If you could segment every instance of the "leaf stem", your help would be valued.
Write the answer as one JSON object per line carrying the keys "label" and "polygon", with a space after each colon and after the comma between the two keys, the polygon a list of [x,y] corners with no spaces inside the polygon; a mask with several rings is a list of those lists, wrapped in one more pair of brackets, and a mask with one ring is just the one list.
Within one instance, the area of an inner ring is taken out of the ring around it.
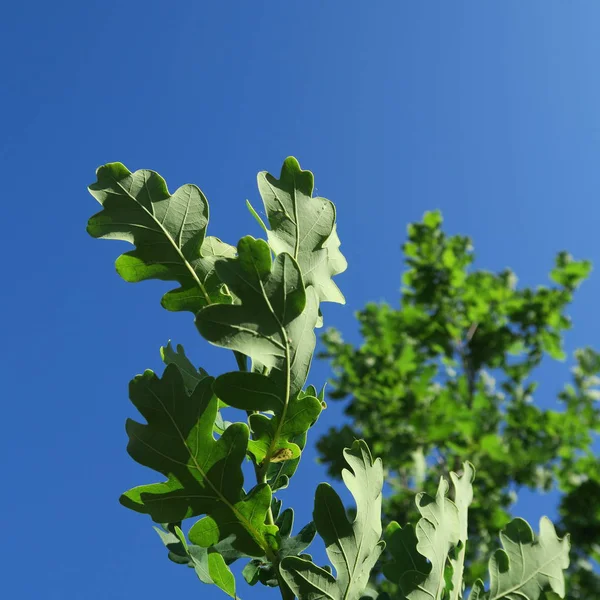
{"label": "leaf stem", "polygon": [[279,569],[279,565],[277,563],[276,568],[276,574],[281,594],[282,600],[294,600],[295,596],[291,589],[287,585],[280,573]]}
{"label": "leaf stem", "polygon": [[284,341],[286,357],[285,386],[285,395],[283,407],[272,441],[263,462],[265,471],[267,469],[272,457],[284,424],[290,399],[291,377],[290,345],[285,328],[280,325],[282,336]]}
{"label": "leaf stem", "polygon": [[246,355],[245,355],[240,352],[234,350],[233,352],[238,366],[239,371],[246,372],[248,371],[247,360],[247,359]]}

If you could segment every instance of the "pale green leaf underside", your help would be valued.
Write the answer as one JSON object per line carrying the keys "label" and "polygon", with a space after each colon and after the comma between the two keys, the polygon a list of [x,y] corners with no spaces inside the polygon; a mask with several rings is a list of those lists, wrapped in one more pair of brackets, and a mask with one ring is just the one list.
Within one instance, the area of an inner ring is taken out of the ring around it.
{"label": "pale green leaf underside", "polygon": [[565,592],[564,570],[569,566],[569,537],[559,539],[552,522],[544,516],[540,521],[540,530],[537,539],[527,521],[517,518],[510,522],[500,535],[503,549],[496,550],[489,563],[490,579],[490,590],[480,597],[485,600],[538,600],[543,590],[553,591],[562,598]]}
{"label": "pale green leaf underside", "polygon": [[[313,287],[305,288],[297,262],[287,253],[279,254],[273,262],[269,246],[263,241],[247,236],[238,242],[238,258],[219,261],[216,266],[220,278],[235,294],[241,304],[209,306],[198,313],[196,320],[199,331],[206,339],[214,344],[240,352],[253,360],[253,372],[225,374],[216,381],[216,392],[226,404],[251,412],[271,412],[273,416],[253,414],[250,419],[253,436],[248,448],[257,464],[299,459],[300,447],[292,440],[302,434],[316,421],[322,409],[321,402],[316,398],[301,394],[309,369],[316,342],[314,331],[317,315],[317,297]],[[268,377],[255,371],[256,364],[270,370]]]}
{"label": "pale green leaf underside", "polygon": [[[435,499],[423,493],[417,495],[416,502],[421,518],[415,527],[408,525],[402,529],[395,523],[391,524],[386,533],[389,551],[394,561],[384,567],[384,574],[391,580],[399,584],[407,600],[440,600],[446,590],[451,600],[457,600],[462,597],[463,584],[462,575],[464,560],[464,550],[467,539],[467,529],[468,509],[473,497],[472,483],[475,471],[470,463],[464,463],[462,476],[451,475],[454,488],[454,502],[447,497],[449,486],[445,479],[441,477]],[[448,561],[451,569],[450,583],[448,585],[445,577]]]}
{"label": "pale green leaf underside", "polygon": [[[309,323],[307,335],[291,342],[288,338],[288,327],[305,312],[307,297],[298,265],[289,254],[280,254],[272,264],[269,248],[265,241],[246,236],[238,242],[238,258],[218,261],[216,266],[220,277],[240,300],[240,304],[209,306],[198,314],[196,321],[201,334],[212,343],[241,352],[269,368],[285,371],[291,350],[301,342],[314,342],[314,334]],[[311,356],[314,346],[310,346]]]}
{"label": "pale green leaf underside", "polygon": [[233,300],[217,277],[214,266],[217,259],[236,255],[234,248],[213,237],[206,237],[209,212],[207,200],[198,187],[188,184],[170,194],[164,179],[154,171],[142,170],[131,173],[122,163],[110,163],[97,169],[97,180],[88,189],[104,209],[89,219],[87,230],[94,237],[127,241],[136,246],[135,250],[121,255],[116,262],[117,271],[126,280],[132,282],[154,279],[179,282],[180,287],[164,295],[162,302],[166,309],[175,311],[188,310],[195,313],[202,307],[214,303],[228,303]]}
{"label": "pale green leaf underside", "polygon": [[359,600],[368,582],[371,571],[384,548],[384,544],[381,540],[381,508],[383,477],[383,469],[380,459],[373,460],[365,441],[356,441],[351,448],[344,451],[344,456],[351,469],[343,472],[343,480],[356,501],[356,519],[351,523],[348,519],[343,503],[335,491],[327,484],[319,484],[315,498],[314,521],[318,532],[325,542],[327,553],[336,572],[335,578],[325,570],[304,559],[292,558],[282,560],[282,574],[289,586],[301,600],[321,598],[329,598],[333,600]]}
{"label": "pale green leaf underside", "polygon": [[[453,501],[447,497],[448,483],[442,477],[435,500],[422,493],[417,496],[417,504],[421,517],[416,528],[409,525],[403,528],[394,523],[388,527],[386,538],[393,561],[383,567],[386,578],[398,583],[406,600],[460,600],[465,586],[463,580],[464,554],[467,542],[468,508],[473,498],[473,482],[475,471],[470,463],[464,463],[462,475],[450,474],[454,489]],[[468,600],[538,600],[543,592],[552,591],[562,598],[565,592],[563,570],[568,567],[569,542],[558,538],[552,524],[546,517],[540,521],[540,536],[536,539],[529,525],[521,519],[514,519],[500,534],[503,549],[497,550],[489,561],[490,588],[487,592],[482,581],[474,582]]]}
{"label": "pale green leaf underside", "polygon": [[258,185],[270,227],[267,233],[270,246],[275,254],[287,252],[298,262],[306,285],[315,287],[319,301],[345,303],[344,297],[331,277],[346,270],[347,264],[339,249],[340,244],[335,225],[336,214],[333,203],[323,198],[312,196],[314,185],[314,176],[310,171],[302,170],[297,160],[291,156],[284,161],[279,179],[264,171],[258,174]]}

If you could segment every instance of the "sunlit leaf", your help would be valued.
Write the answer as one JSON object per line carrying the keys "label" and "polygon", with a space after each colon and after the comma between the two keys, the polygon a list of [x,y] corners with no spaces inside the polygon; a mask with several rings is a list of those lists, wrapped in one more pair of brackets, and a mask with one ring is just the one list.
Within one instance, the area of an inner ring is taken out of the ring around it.
{"label": "sunlit leaf", "polygon": [[319,301],[327,301],[344,303],[344,297],[331,277],[344,271],[348,265],[339,249],[340,244],[335,225],[335,207],[332,202],[323,198],[312,196],[314,185],[314,176],[310,171],[302,170],[297,160],[291,156],[284,161],[279,180],[266,172],[258,174],[258,184],[271,230],[267,231],[269,243],[273,251],[277,255],[284,252],[290,254],[299,264],[305,284],[316,289]]}
{"label": "sunlit leaf", "polygon": [[[254,489],[254,495],[244,496],[242,491],[243,479],[241,464],[246,453],[249,429],[243,423],[236,423],[227,428],[218,440],[214,440],[213,431],[218,401],[212,390],[213,379],[207,376],[198,383],[191,395],[187,394],[182,377],[177,366],[170,363],[161,379],[150,370],[135,378],[130,385],[130,398],[147,421],[147,426],[128,419],[127,428],[129,439],[128,452],[136,461],[161,473],[168,478],[165,482],[136,487],[122,495],[121,502],[128,508],[148,514],[157,522],[178,522],[190,517],[206,514],[215,517],[216,529],[206,546],[215,544],[232,533],[236,534],[236,548],[250,555],[261,556],[269,551],[266,535],[276,535],[277,527],[264,525],[266,512],[270,504],[270,490]],[[262,514],[262,525],[255,522]]]}
{"label": "sunlit leaf", "polygon": [[180,287],[164,295],[162,301],[163,307],[173,311],[187,310],[195,313],[202,307],[212,303],[231,302],[232,298],[223,287],[213,267],[218,258],[234,256],[234,248],[213,237],[206,237],[208,218],[208,202],[198,187],[190,184],[182,186],[171,195],[163,178],[154,171],[142,170],[131,173],[122,163],[110,163],[97,169],[97,180],[88,189],[104,209],[89,219],[87,231],[93,237],[128,241],[137,248],[120,256],[116,262],[117,271],[126,281],[137,282],[149,279],[158,279],[178,282]]}
{"label": "sunlit leaf", "polygon": [[308,560],[297,557],[287,557],[281,563],[282,575],[299,600],[325,598],[336,600],[359,600],[368,583],[370,574],[385,545],[381,539],[381,500],[383,481],[383,470],[380,458],[374,461],[366,444],[362,441],[356,441],[351,448],[343,452],[350,469],[343,472],[344,481],[356,501],[356,516],[353,522],[349,521],[340,497],[328,484],[323,483],[318,486],[315,498],[314,521],[319,535],[323,538],[329,558],[336,571],[336,577]]}

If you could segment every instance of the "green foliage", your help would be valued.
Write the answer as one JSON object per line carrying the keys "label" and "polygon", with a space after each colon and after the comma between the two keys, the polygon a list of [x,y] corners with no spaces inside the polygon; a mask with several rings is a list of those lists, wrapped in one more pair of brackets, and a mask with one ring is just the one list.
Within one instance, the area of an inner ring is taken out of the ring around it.
{"label": "green foliage", "polygon": [[[264,523],[271,501],[271,489],[265,485],[259,485],[246,497],[242,496],[243,479],[241,465],[247,450],[249,431],[244,423],[236,423],[227,428],[218,440],[212,438],[217,409],[217,399],[212,390],[212,378],[204,378],[188,397],[179,369],[174,365],[168,365],[161,380],[151,370],[135,378],[130,385],[130,398],[147,421],[146,426],[129,419],[126,427],[129,438],[128,452],[136,461],[161,473],[168,478],[166,482],[136,487],[122,495],[121,502],[127,507],[150,515],[155,522],[172,523],[203,514],[208,515],[196,523],[190,532],[190,539],[205,548],[214,545],[229,535],[235,534],[237,549],[251,556],[261,556],[270,552],[267,537],[276,535],[277,529]],[[215,526],[215,519],[220,519],[221,527]]]}
{"label": "green foliage", "polygon": [[[563,360],[563,337],[571,322],[565,312],[576,289],[592,270],[589,261],[574,261],[565,251],[559,254],[550,275],[555,285],[517,288],[515,275],[508,269],[497,274],[472,268],[474,257],[469,238],[443,234],[441,214],[433,212],[408,228],[408,240],[403,246],[407,267],[402,277],[403,285],[400,307],[370,304],[357,314],[363,341],[357,346],[344,342],[338,330],[325,331],[323,356],[331,360],[336,376],[329,395],[334,399],[347,399],[348,424],[332,429],[317,443],[322,457],[334,477],[342,471],[341,451],[355,439],[365,439],[375,454],[384,457],[391,492],[383,501],[385,521],[414,522],[419,514],[413,503],[413,494],[420,489],[434,490],[440,476],[470,459],[478,468],[478,493],[470,514],[465,562],[470,581],[485,575],[487,558],[499,531],[511,522],[511,506],[520,487],[546,491],[557,487],[562,491],[560,532],[570,531],[574,557],[568,579],[571,600],[592,600],[599,597],[600,580],[589,563],[600,558],[600,464],[591,444],[600,428],[599,390],[600,355],[589,348],[576,351],[572,382],[559,395],[557,408],[543,409],[532,401],[536,390],[535,369],[544,358]],[[394,594],[398,588],[397,583],[379,586]]]}
{"label": "green foliage", "polygon": [[[402,529],[395,521],[386,529],[386,538],[391,559],[382,569],[386,577],[397,584],[405,600],[441,600],[462,598],[464,591],[462,559],[467,542],[468,509],[473,499],[472,483],[475,469],[465,462],[461,478],[452,472],[453,500],[448,497],[449,483],[441,477],[435,499],[422,493],[417,496],[416,505],[421,517],[415,529],[410,525]],[[551,522],[544,517],[540,522],[540,533],[537,539],[526,522],[518,518],[511,521],[500,534],[502,548],[495,551],[489,561],[489,592],[480,579],[474,582],[468,600],[538,600],[543,594],[552,592],[563,598],[565,590],[563,571],[569,565],[569,540],[558,538]]]}
{"label": "green foliage", "polygon": [[234,249],[217,238],[205,236],[208,223],[208,201],[195,185],[185,185],[170,196],[165,180],[153,171],[143,170],[132,173],[120,163],[110,163],[98,169],[96,182],[89,187],[90,193],[103,205],[103,210],[89,220],[87,232],[94,237],[128,241],[136,245],[136,249],[120,256],[116,262],[117,271],[126,281],[137,282],[153,278],[179,282],[182,286],[164,295],[162,301],[164,308],[175,311],[188,310],[194,312],[209,304],[232,301],[215,272],[215,264],[219,258],[234,255]]}
{"label": "green foliage", "polygon": [[[165,368],[161,376],[149,370],[131,380],[128,396],[146,422],[127,420],[128,452],[135,461],[159,473],[164,480],[135,487],[120,496],[123,506],[150,516],[172,562],[192,568],[202,583],[215,585],[232,598],[239,597],[231,564],[244,559],[243,577],[248,584],[279,588],[283,600],[359,600],[374,593],[369,581],[385,546],[381,520],[384,474],[381,458],[374,459],[365,441],[354,441],[343,452],[345,467],[342,476],[357,505],[351,520],[338,494],[326,482],[317,486],[313,520],[293,535],[294,511],[273,494],[286,487],[297,469],[310,430],[325,406],[323,392],[306,383],[316,343],[315,328],[322,325],[321,302],[345,302],[332,277],[346,269],[335,224],[335,207],[328,200],[313,197],[313,173],[302,171],[296,159],[287,158],[278,179],[264,172],[257,178],[269,226],[249,207],[267,235],[267,241],[245,236],[234,247],[207,236],[208,202],[197,186],[185,185],[171,196],[163,179],[151,170],[132,173],[118,162],[101,167],[90,190],[104,209],[89,220],[88,230],[92,236],[130,241],[136,249],[117,258],[117,271],[128,281],[137,282],[152,278],[178,282],[180,287],[162,296],[165,309],[193,311],[197,330],[207,342],[234,352],[239,369],[212,377],[189,358],[181,347],[168,344],[160,349]],[[442,479],[435,500],[421,494],[416,499],[421,518],[416,527],[391,525],[388,529],[391,562],[383,570],[401,588],[406,599],[459,600],[463,591],[463,569],[468,533],[467,511],[472,499],[473,468],[466,462],[461,477],[452,474],[453,497],[447,497],[448,484]],[[472,598],[538,599],[539,591],[550,587],[562,598],[562,570],[566,567],[568,542],[557,540],[551,525],[544,520],[538,543],[524,522],[514,521],[501,537],[504,549],[493,554],[489,593],[478,580],[472,587]],[[323,541],[332,566],[319,567],[306,552],[317,532]],[[582,274],[565,258],[554,276],[572,286]],[[579,407],[588,388],[585,376],[565,401]],[[219,412],[224,407],[241,411],[242,422],[225,422]],[[413,372],[419,347],[402,355],[405,372]],[[243,462],[251,463],[256,482],[244,482]],[[582,370],[595,368],[593,357],[581,355]],[[543,347],[559,347],[549,333]],[[579,454],[564,459],[584,460]],[[434,227],[437,217],[427,217]],[[582,433],[573,427],[572,437]]]}
{"label": "green foliage", "polygon": [[231,597],[236,598],[236,588],[234,575],[229,568],[226,558],[229,554],[229,563],[243,555],[236,553],[232,554],[227,540],[208,549],[198,546],[188,544],[182,531],[177,525],[167,525],[163,529],[156,527],[154,528],[169,551],[169,559],[178,564],[184,564],[194,569],[199,579],[204,583],[216,585]]}
{"label": "green foliage", "polygon": [[533,599],[539,598],[544,591],[550,591],[562,598],[565,593],[565,584],[562,572],[569,564],[569,539],[559,539],[552,523],[544,516],[540,521],[540,532],[537,540],[530,527],[524,520],[518,518],[511,521],[500,535],[503,548],[496,551],[489,561],[490,589],[486,594],[482,581],[477,581],[470,596],[484,600],[493,600],[513,597]]}
{"label": "green foliage", "polygon": [[[455,489],[454,502],[447,498],[448,482],[441,478],[435,499],[421,492],[415,500],[419,512],[422,517],[414,531],[410,525],[403,530],[393,521],[387,529],[387,537],[392,539],[390,551],[395,560],[384,567],[384,573],[389,580],[399,584],[404,595],[410,600],[419,600],[441,597],[448,584],[450,588],[450,598],[459,598],[462,591],[462,582],[465,546],[467,542],[467,512],[473,498],[472,482],[474,475],[474,469],[469,463],[465,463],[463,476],[459,479],[453,472],[451,476]],[[447,559],[451,549],[455,549],[454,557]],[[447,568],[451,568],[451,577],[447,580]]]}
{"label": "green foliage", "polygon": [[346,270],[347,264],[339,249],[340,244],[335,225],[336,213],[334,203],[321,197],[313,198],[314,178],[310,171],[302,171],[296,159],[290,156],[284,163],[279,180],[264,171],[258,175],[258,184],[271,230],[263,225],[267,233],[269,244],[275,254],[288,253],[297,260],[304,275],[305,285],[314,287],[320,301],[327,301],[343,303],[345,299],[331,277]]}
{"label": "green foliage", "polygon": [[337,579],[327,570],[317,566],[309,559],[298,557],[288,557],[282,561],[283,577],[298,598],[326,597],[335,600],[358,600],[367,585],[370,574],[384,547],[384,542],[380,540],[382,532],[381,521],[381,504],[383,480],[383,468],[380,458],[374,461],[365,442],[355,442],[351,449],[344,450],[344,456],[353,471],[343,470],[344,481],[355,499],[357,507],[356,516],[353,523],[348,520],[342,501],[335,491],[325,482],[317,487],[313,517],[317,531],[324,541],[328,555],[337,573]]}
{"label": "green foliage", "polygon": [[[266,173],[259,174],[259,185],[269,223],[268,242],[244,236],[235,248],[207,235],[208,202],[197,186],[187,185],[170,194],[164,180],[154,171],[131,172],[118,162],[97,169],[97,181],[88,188],[104,209],[89,220],[88,231],[94,237],[124,240],[134,244],[136,249],[117,258],[117,272],[128,281],[137,282],[152,278],[178,282],[180,287],[163,295],[162,305],[169,310],[189,310],[195,314],[198,331],[212,344],[234,350],[240,371],[222,374],[215,379],[194,365],[179,345],[175,349],[169,344],[160,350],[166,368],[161,378],[149,370],[130,382],[130,398],[147,422],[127,421],[128,452],[136,461],[162,474],[167,480],[133,488],[122,495],[121,502],[133,510],[148,514],[155,522],[165,524],[160,533],[172,559],[193,566],[201,581],[215,583],[233,597],[236,591],[225,554],[233,560],[250,556],[262,583],[280,585],[279,563],[285,558],[300,555],[314,537],[314,524],[309,524],[296,536],[291,535],[293,512],[286,508],[276,521],[274,491],[287,486],[298,465],[308,431],[323,410],[323,398],[312,385],[304,389],[316,341],[314,330],[320,320],[320,301],[344,302],[343,296],[331,278],[346,268],[335,226],[335,209],[331,201],[313,196],[313,174],[302,170],[295,158],[285,160],[279,180]],[[225,406],[244,410],[246,423],[223,422],[218,409]],[[253,461],[257,482],[246,492],[241,468],[244,460]],[[188,530],[189,544],[180,528],[182,520],[201,516]]]}

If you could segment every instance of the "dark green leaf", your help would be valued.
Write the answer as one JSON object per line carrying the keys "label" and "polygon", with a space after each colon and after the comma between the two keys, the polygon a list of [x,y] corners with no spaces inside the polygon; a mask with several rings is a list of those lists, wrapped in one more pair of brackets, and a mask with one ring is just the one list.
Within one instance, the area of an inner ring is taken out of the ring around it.
{"label": "dark green leaf", "polygon": [[[261,556],[270,551],[266,535],[275,535],[277,528],[264,525],[265,515],[270,503],[270,490],[254,493],[242,498],[243,479],[241,465],[247,449],[248,429],[244,424],[236,423],[227,428],[217,441],[213,436],[213,427],[217,411],[217,399],[212,392],[212,378],[207,377],[200,381],[190,396],[186,392],[182,377],[176,365],[172,364],[167,366],[161,380],[150,370],[137,377],[130,383],[130,398],[147,421],[147,426],[128,419],[127,428],[130,439],[127,452],[138,462],[158,471],[167,477],[167,481],[138,487],[123,494],[120,501],[129,508],[150,515],[156,522],[179,522],[186,518],[203,514],[216,515],[217,530],[210,539],[212,545],[232,533],[236,533],[236,548],[250,555]],[[260,501],[252,502],[256,496],[263,500],[268,495],[267,505],[263,506]],[[262,514],[262,526],[257,526],[256,521]],[[218,522],[218,517],[225,519],[225,523]]]}
{"label": "dark green leaf", "polygon": [[214,382],[213,389],[218,398],[233,408],[249,411],[266,411],[281,412],[283,401],[280,390],[275,381],[258,373],[237,371],[227,373],[218,377]]}
{"label": "dark green leaf", "polygon": [[183,378],[187,393],[192,393],[197,384],[203,379],[208,376],[207,372],[200,368],[196,368],[187,357],[182,346],[178,344],[175,351],[170,342],[165,346],[160,348],[161,357],[165,365],[174,364],[177,366]]}

